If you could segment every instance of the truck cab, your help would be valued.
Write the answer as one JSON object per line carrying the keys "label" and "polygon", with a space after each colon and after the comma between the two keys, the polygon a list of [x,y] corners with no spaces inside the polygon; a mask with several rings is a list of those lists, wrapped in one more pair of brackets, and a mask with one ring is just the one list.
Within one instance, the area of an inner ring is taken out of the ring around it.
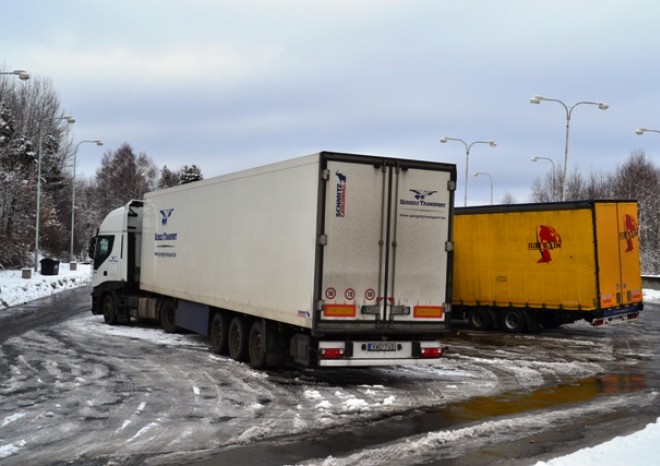
{"label": "truck cab", "polygon": [[124,206],[114,210],[104,219],[90,245],[90,255],[93,259],[93,288],[92,313],[97,314],[103,313],[103,297],[108,296],[113,296],[118,289],[136,289],[139,285],[140,238],[142,227],[142,201],[132,201]]}

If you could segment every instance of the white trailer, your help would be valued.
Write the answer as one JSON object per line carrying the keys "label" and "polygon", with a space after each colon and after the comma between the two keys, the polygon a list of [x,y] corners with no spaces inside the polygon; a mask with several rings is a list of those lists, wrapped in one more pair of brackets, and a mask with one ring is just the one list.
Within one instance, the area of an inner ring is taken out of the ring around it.
{"label": "white trailer", "polygon": [[452,214],[456,175],[454,164],[324,152],[146,194],[144,200],[134,201],[110,213],[102,223],[94,240],[93,314],[102,314],[108,324],[129,323],[132,318],[157,320],[168,333],[182,328],[210,337],[212,350],[260,368],[278,366],[288,359],[305,366],[363,366],[437,363],[442,353],[441,338],[449,329]]}

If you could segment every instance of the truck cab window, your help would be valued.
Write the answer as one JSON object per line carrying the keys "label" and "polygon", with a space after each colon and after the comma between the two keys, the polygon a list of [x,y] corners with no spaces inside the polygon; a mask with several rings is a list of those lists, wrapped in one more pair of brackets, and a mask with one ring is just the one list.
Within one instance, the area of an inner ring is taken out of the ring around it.
{"label": "truck cab window", "polygon": [[99,236],[96,240],[96,248],[94,258],[94,269],[98,269],[99,267],[111,254],[114,240],[114,236]]}

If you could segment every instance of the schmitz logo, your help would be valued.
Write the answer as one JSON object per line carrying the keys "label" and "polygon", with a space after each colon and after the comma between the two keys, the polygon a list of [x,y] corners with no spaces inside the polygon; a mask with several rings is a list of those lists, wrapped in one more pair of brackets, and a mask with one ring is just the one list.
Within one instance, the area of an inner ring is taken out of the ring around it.
{"label": "schmitz logo", "polygon": [[634,249],[634,244],[633,239],[639,236],[639,232],[638,225],[634,218],[628,214],[624,214],[624,231],[619,233],[620,240],[626,240],[626,247],[625,252],[632,252]]}
{"label": "schmitz logo", "polygon": [[338,178],[336,189],[336,217],[345,217],[346,207],[347,180],[347,176],[338,171],[337,170],[336,175]]}
{"label": "schmitz logo", "polygon": [[560,250],[562,246],[562,240],[560,234],[552,226],[544,225],[539,225],[536,229],[536,241],[528,243],[528,251],[538,251],[541,257],[537,261],[537,263],[544,264],[550,263],[553,259],[551,251]]}
{"label": "schmitz logo", "polygon": [[160,210],[161,218],[161,222],[163,226],[166,226],[169,218],[172,214],[174,209],[170,208],[171,209],[166,209]]}

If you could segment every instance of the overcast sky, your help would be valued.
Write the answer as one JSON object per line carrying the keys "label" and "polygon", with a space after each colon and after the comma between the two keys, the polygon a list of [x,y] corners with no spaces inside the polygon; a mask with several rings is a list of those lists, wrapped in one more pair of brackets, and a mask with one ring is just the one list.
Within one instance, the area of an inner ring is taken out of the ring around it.
{"label": "overcast sky", "polygon": [[659,166],[660,133],[634,134],[636,127],[660,129],[660,3],[655,0],[500,0],[389,0],[233,0],[94,0],[4,0],[0,5],[0,68],[5,71],[19,68],[51,81],[65,111],[77,117],[72,140],[103,139],[105,146],[80,145],[77,170],[91,177],[96,171],[102,154],[126,143],[151,157],[157,165],[177,169],[186,164],[198,164],[206,177],[326,150],[391,156],[456,163],[459,175],[457,205],[462,205],[466,149],[458,142],[439,143],[441,135],[472,141],[494,139],[498,146],[473,145],[469,159],[468,204],[489,203],[489,178],[471,176],[476,170],[492,175],[496,203],[509,191],[519,203],[528,201],[533,180],[552,170],[548,161],[530,162],[532,155],[552,158],[559,169],[563,162],[566,110],[557,102],[529,103],[534,94],[559,99],[570,106],[581,100],[605,102],[611,107],[606,112],[588,104],[576,107],[571,118],[568,172],[612,172],[635,150],[642,149]]}

